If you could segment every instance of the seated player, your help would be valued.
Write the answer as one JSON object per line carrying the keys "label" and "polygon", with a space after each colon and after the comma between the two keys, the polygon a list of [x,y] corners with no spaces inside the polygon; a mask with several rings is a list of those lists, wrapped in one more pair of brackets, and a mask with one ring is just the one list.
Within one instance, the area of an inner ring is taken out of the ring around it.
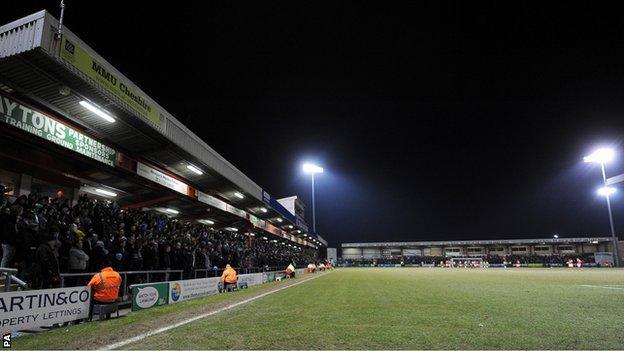
{"label": "seated player", "polygon": [[314,273],[316,270],[316,265],[312,262],[308,264],[307,268],[307,272],[310,273]]}
{"label": "seated player", "polygon": [[221,282],[225,291],[228,291],[228,287],[230,291],[231,290],[236,287],[237,281],[237,275],[236,271],[232,268],[230,264],[227,264],[225,268],[221,277]]}
{"label": "seated player", "polygon": [[583,262],[580,258],[577,258],[576,262],[577,268],[582,268]]}

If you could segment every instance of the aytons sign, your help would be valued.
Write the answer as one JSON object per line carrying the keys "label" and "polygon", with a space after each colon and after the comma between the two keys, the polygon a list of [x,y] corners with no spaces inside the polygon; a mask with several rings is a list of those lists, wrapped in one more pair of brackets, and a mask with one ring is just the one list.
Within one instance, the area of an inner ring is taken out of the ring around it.
{"label": "aytons sign", "polygon": [[9,97],[0,94],[0,118],[2,122],[30,133],[44,139],[93,159],[114,167],[116,155],[116,151],[113,149],[38,111],[30,108]]}

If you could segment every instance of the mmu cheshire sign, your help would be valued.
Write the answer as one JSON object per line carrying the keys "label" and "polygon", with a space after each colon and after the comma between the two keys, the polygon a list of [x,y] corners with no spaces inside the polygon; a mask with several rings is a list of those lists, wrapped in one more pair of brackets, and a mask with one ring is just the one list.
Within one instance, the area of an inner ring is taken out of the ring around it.
{"label": "mmu cheshire sign", "polygon": [[92,57],[89,53],[72,41],[63,36],[60,57],[67,62],[90,78],[102,87],[122,100],[139,113],[141,117],[147,120],[162,130],[165,128],[165,118],[158,108],[144,96],[136,91],[130,84],[114,74],[108,67]]}
{"label": "mmu cheshire sign", "polygon": [[46,140],[90,158],[114,167],[116,156],[116,150],[68,126],[61,122],[23,104],[5,95],[0,94],[0,120],[4,123],[32,134]]}

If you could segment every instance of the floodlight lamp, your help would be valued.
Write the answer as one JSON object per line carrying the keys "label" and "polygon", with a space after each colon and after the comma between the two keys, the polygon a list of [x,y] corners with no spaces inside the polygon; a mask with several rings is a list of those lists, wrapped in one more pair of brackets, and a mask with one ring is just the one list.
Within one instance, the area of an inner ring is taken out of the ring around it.
{"label": "floodlight lamp", "polygon": [[309,163],[305,163],[302,168],[305,173],[312,173],[310,174],[319,173],[323,173],[324,171],[324,169],[323,168],[313,164]]}
{"label": "floodlight lamp", "polygon": [[584,157],[584,162],[591,163],[600,163],[602,164],[607,163],[611,161],[615,158],[615,152],[613,149],[607,148],[600,148],[595,151],[591,154],[587,156]]}
{"label": "floodlight lamp", "polygon": [[602,187],[597,190],[598,195],[599,195],[607,197],[615,193],[616,191],[617,190],[613,187],[604,186],[606,187]]}

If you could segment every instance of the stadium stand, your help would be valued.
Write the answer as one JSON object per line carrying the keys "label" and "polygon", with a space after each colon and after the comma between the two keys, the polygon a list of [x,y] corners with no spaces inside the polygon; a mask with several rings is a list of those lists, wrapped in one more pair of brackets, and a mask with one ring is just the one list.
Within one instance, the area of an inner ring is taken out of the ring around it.
{"label": "stadium stand", "polygon": [[[292,262],[298,267],[316,259],[320,247],[328,244],[317,234],[308,229],[303,213],[288,209],[208,145],[66,27],[61,34],[49,30],[60,27],[58,21],[44,10],[0,27],[0,156],[0,193],[2,197],[0,220],[2,267],[19,269],[15,279],[25,280],[32,289],[83,284],[88,272],[93,272],[109,264],[122,273],[125,285],[172,278],[180,279],[217,276],[228,262],[246,274],[274,267],[280,270]],[[25,66],[34,75],[23,75]],[[151,271],[143,278],[137,272]]]}
{"label": "stadium stand", "polygon": [[[299,266],[314,259],[314,251],[281,245],[275,241],[258,239],[234,232],[214,230],[205,225],[181,221],[151,211],[123,210],[114,202],[101,202],[82,196],[73,207],[68,199],[41,197],[32,192],[28,197],[21,196],[11,203],[3,196],[0,219],[0,231],[3,247],[3,266],[19,268],[18,276],[36,288],[48,288],[58,285],[60,272],[93,272],[110,265],[119,271],[162,270],[170,269],[183,270],[185,278],[191,278],[195,269],[210,269],[215,266],[222,267],[229,263],[237,267],[285,266],[292,262]],[[53,258],[42,259],[40,247],[51,239],[53,243],[51,249],[58,258],[55,263]],[[81,259],[86,262],[83,266],[76,265]]]}

